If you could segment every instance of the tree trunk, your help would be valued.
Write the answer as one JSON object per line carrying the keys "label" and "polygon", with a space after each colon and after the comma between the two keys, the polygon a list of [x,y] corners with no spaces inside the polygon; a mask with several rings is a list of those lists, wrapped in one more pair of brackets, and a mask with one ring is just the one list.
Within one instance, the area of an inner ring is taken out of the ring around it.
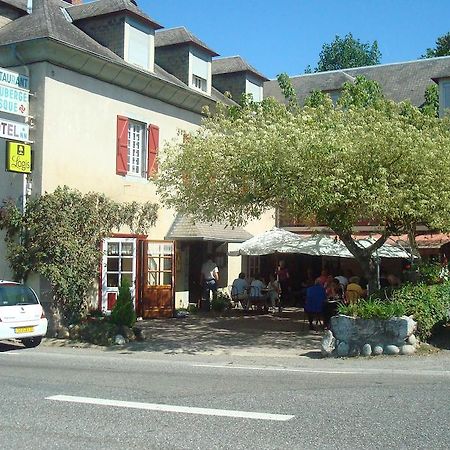
{"label": "tree trunk", "polygon": [[376,259],[374,254],[378,248],[380,248],[386,241],[389,236],[387,234],[383,234],[380,238],[367,248],[360,247],[349,233],[344,234],[338,234],[339,237],[353,255],[359,264],[362,270],[364,276],[368,282],[368,296],[379,289],[378,264],[380,263]]}

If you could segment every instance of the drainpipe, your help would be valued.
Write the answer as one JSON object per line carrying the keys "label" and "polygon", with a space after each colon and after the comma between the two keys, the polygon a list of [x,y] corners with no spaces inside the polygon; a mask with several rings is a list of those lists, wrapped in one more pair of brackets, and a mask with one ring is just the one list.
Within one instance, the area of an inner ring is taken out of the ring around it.
{"label": "drainpipe", "polygon": [[30,14],[32,13],[33,5],[33,0],[27,0],[27,13]]}
{"label": "drainpipe", "polygon": [[[24,172],[22,179],[22,214],[25,214],[28,190],[28,176]],[[25,70],[27,76],[30,80],[30,69],[25,63],[23,59],[18,52],[16,44],[12,44],[12,48],[14,56],[20,63]],[[27,7],[27,11],[32,8],[32,0],[28,0]]]}

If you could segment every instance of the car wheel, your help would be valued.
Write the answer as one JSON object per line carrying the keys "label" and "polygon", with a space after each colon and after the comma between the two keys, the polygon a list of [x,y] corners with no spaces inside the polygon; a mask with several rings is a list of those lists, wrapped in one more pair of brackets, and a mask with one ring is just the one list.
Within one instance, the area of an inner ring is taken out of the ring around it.
{"label": "car wheel", "polygon": [[33,348],[38,346],[41,342],[42,341],[42,337],[40,336],[35,336],[37,337],[25,338],[27,339],[22,339],[22,343],[23,343],[25,347],[29,348]]}

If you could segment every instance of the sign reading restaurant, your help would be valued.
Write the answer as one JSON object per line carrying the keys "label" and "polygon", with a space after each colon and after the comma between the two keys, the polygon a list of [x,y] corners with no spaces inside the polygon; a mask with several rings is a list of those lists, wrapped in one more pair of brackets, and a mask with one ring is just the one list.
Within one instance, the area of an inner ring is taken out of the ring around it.
{"label": "sign reading restaurant", "polygon": [[29,77],[1,68],[0,69],[0,82],[1,84],[15,88],[19,88],[27,90],[29,89]]}
{"label": "sign reading restaurant", "polygon": [[29,77],[15,73],[2,68],[0,68],[0,111],[16,115],[25,116],[29,116]]}

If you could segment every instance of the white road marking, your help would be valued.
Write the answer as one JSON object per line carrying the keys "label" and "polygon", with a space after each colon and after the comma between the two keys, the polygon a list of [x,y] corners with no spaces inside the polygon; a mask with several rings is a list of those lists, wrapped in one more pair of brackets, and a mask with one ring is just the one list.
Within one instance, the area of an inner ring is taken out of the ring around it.
{"label": "white road marking", "polygon": [[325,370],[319,370],[299,368],[298,369],[294,368],[268,367],[249,366],[227,365],[198,364],[193,364],[193,367],[213,368],[228,369],[248,370],[265,371],[276,371],[291,372],[314,373],[337,374],[359,374],[364,373],[357,371],[347,371]]}
{"label": "white road marking", "polygon": [[317,374],[329,374],[352,375],[376,375],[385,374],[392,375],[396,374],[401,375],[428,376],[443,376],[445,377],[450,376],[450,371],[440,370],[420,370],[420,371],[412,369],[376,369],[368,368],[353,370],[341,370],[343,371],[324,369],[292,368],[274,367],[243,366],[237,365],[224,365],[202,364],[194,364],[191,366],[195,367],[221,369],[265,371],[272,371],[291,372]]}
{"label": "white road marking", "polygon": [[192,407],[147,403],[123,401],[96,398],[60,395],[56,395],[45,398],[48,400],[77,403],[119,407],[157,411],[191,414],[240,418],[264,420],[277,421],[287,421],[295,417],[294,415],[289,415],[265,413],[252,412],[229,410],[216,409]]}

